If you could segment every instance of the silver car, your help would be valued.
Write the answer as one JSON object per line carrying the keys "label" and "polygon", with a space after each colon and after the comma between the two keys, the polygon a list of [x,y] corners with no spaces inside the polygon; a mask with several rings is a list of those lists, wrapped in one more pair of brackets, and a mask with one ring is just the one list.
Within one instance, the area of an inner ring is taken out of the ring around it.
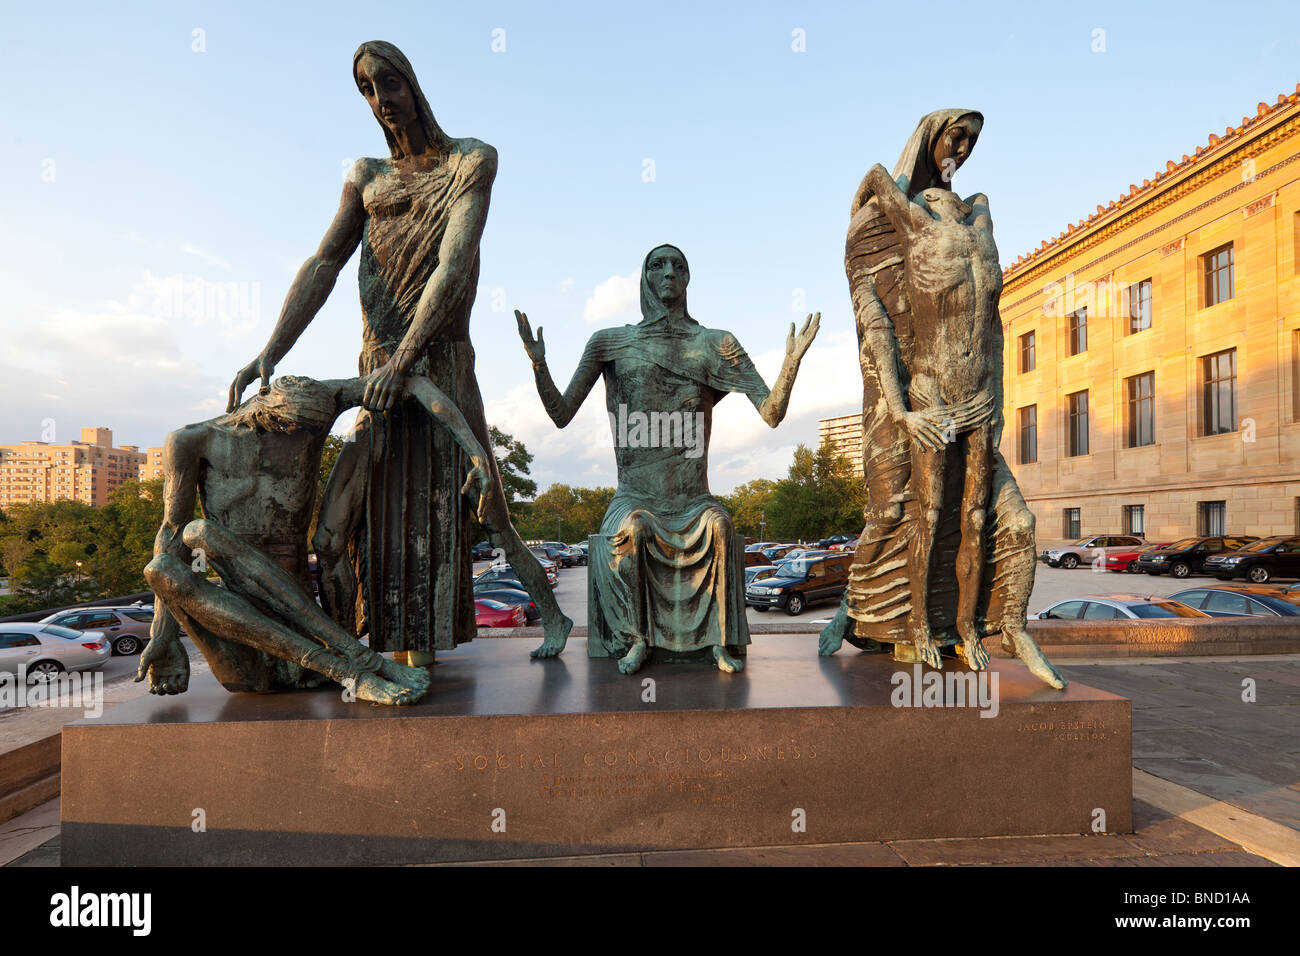
{"label": "silver car", "polygon": [[111,656],[110,642],[102,632],[92,631],[82,632],[52,624],[32,623],[0,623],[0,674],[18,674],[21,668],[26,673],[28,682],[51,679],[61,673],[101,668]]}
{"label": "silver car", "polygon": [[1142,619],[1184,617],[1208,617],[1205,613],[1180,602],[1156,595],[1113,594],[1109,595],[1087,595],[1058,602],[1035,614],[1026,615],[1029,620],[1087,620]]}
{"label": "silver car", "polygon": [[140,652],[149,641],[154,612],[152,605],[137,604],[125,606],[75,608],[57,612],[41,619],[40,624],[52,624],[82,632],[92,631],[103,632],[111,642],[113,655],[132,655]]}

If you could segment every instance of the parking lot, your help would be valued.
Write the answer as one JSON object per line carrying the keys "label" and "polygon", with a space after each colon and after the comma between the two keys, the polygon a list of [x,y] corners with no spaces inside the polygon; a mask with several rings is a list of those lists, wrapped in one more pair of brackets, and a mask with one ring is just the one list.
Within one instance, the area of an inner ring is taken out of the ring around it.
{"label": "parking lot", "polygon": [[[1190,587],[1221,584],[1215,577],[1194,575],[1180,580],[1164,575],[1130,574],[1096,570],[1088,563],[1071,570],[1050,567],[1040,562],[1037,567],[1034,587],[1029,605],[1029,612],[1037,612],[1058,601],[1086,595],[1110,595],[1124,593],[1165,596]],[[587,570],[584,566],[560,570],[555,595],[562,610],[579,626],[587,625]],[[747,607],[747,617],[751,624],[805,620],[810,622],[828,618],[836,612],[837,604],[833,602],[811,605],[795,619],[781,611],[760,612]],[[475,574],[489,566],[485,561],[475,565]]]}

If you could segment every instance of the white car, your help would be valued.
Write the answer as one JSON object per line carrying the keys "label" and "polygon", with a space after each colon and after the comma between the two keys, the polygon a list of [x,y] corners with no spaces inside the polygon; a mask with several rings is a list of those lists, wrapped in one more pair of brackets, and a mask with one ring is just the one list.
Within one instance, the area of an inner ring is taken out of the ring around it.
{"label": "white car", "polygon": [[20,667],[26,672],[28,681],[48,680],[63,672],[81,671],[101,668],[112,655],[110,642],[101,631],[78,631],[56,625],[34,623],[0,623],[0,674],[18,674]]}

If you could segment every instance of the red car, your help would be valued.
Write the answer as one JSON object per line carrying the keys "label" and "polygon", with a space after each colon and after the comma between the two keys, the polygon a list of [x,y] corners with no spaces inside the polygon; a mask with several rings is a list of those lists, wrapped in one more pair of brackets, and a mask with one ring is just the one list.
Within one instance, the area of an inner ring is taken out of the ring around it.
{"label": "red car", "polygon": [[524,608],[520,605],[512,606],[490,599],[475,599],[476,615],[476,626],[481,627],[521,627],[525,625],[526,616]]}
{"label": "red car", "polygon": [[1137,548],[1122,548],[1113,552],[1107,551],[1105,555],[1105,566],[1106,570],[1119,573],[1136,573],[1138,557],[1145,552],[1166,546],[1161,543],[1149,543]]}

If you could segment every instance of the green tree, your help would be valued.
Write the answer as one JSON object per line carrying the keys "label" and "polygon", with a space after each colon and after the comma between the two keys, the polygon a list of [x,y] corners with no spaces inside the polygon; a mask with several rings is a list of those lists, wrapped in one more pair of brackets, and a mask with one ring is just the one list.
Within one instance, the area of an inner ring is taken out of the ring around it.
{"label": "green tree", "polygon": [[616,492],[613,487],[581,488],[555,483],[528,505],[526,512],[516,523],[516,528],[525,540],[548,540],[557,539],[564,542],[578,542],[599,531],[605,513]]}
{"label": "green tree", "polygon": [[787,477],[778,483],[771,499],[768,515],[771,532],[775,537],[791,540],[811,541],[834,533],[860,530],[862,522],[861,512],[865,502],[865,484],[862,477],[855,474],[847,458],[838,454],[831,442],[825,441],[815,452],[802,444],[797,447]]}
{"label": "green tree", "polygon": [[768,479],[759,478],[738,486],[728,495],[719,496],[720,500],[731,515],[737,533],[747,536],[762,536],[771,530],[771,517],[767,515],[778,483]]}
{"label": "green tree", "polygon": [[524,515],[526,508],[523,503],[537,495],[537,483],[528,477],[533,456],[521,442],[494,426],[489,426],[489,433],[507,501],[512,522],[518,522]]}

